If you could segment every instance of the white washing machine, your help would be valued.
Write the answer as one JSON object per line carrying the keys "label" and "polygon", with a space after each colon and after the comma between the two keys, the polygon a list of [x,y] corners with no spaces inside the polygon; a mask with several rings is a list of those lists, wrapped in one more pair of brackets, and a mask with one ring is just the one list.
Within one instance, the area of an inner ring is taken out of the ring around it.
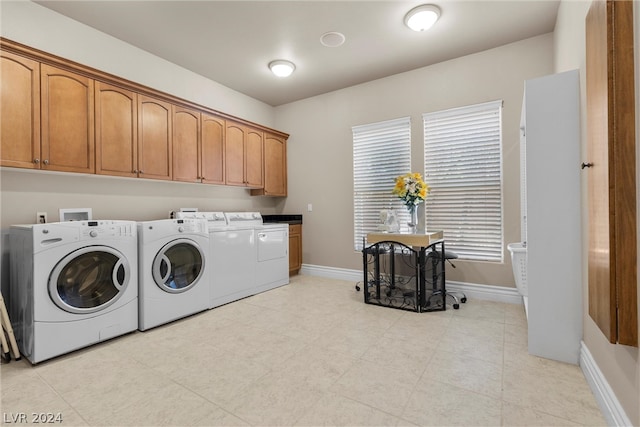
{"label": "white washing machine", "polygon": [[10,231],[10,309],[14,332],[22,354],[33,364],[133,331],[138,327],[137,232],[136,223],[131,221],[79,221],[71,222],[11,226]]}
{"label": "white washing machine", "polygon": [[138,329],[142,331],[209,309],[210,290],[208,253],[209,249],[209,235],[205,221],[193,219],[168,219],[138,223],[139,285],[139,316]]}
{"label": "white washing machine", "polygon": [[243,212],[225,212],[226,225],[224,229],[213,230],[211,235],[212,241],[211,252],[214,265],[214,279],[212,283],[211,308],[215,307],[253,295],[255,291],[255,281],[257,262],[257,249],[254,228],[262,222],[259,213]]}
{"label": "white washing machine", "polygon": [[229,273],[230,267],[224,264],[229,261],[226,257],[227,225],[227,221],[223,212],[199,212],[191,210],[172,211],[171,216],[175,218],[188,219],[200,219],[206,221],[209,234],[210,276],[210,291],[209,308],[213,308],[235,300],[234,295],[233,280],[229,280]]}

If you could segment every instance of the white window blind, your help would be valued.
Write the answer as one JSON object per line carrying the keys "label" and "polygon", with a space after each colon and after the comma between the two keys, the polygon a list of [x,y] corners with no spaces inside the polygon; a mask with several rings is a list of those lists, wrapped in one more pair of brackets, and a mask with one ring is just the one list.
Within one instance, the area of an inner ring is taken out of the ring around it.
{"label": "white window blind", "polygon": [[502,138],[501,123],[502,101],[494,101],[476,105],[423,114],[424,130],[425,180],[432,189],[426,201],[426,223],[429,230],[443,230],[447,248],[455,252],[463,259],[503,262],[503,236],[501,142]]}
{"label": "white window blind", "polygon": [[363,238],[369,232],[376,231],[380,222],[380,209],[398,209],[399,218],[406,216],[408,220],[408,215],[400,199],[392,194],[396,176],[410,172],[411,165],[411,140],[410,117],[352,127],[353,136],[354,210],[354,248],[361,251]]}

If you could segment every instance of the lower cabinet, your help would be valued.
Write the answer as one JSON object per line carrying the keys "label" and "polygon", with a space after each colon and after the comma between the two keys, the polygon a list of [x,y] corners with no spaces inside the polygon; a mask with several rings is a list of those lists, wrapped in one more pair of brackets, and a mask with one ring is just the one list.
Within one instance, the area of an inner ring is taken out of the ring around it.
{"label": "lower cabinet", "polygon": [[299,271],[302,265],[302,224],[289,224],[289,272],[290,276],[298,274]]}

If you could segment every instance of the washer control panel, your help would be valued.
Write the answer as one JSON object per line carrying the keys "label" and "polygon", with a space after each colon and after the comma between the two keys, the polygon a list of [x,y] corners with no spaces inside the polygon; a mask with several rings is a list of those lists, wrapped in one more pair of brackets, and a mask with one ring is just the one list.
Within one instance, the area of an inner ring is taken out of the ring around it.
{"label": "washer control panel", "polygon": [[70,224],[77,224],[81,232],[81,238],[86,239],[121,237],[136,237],[136,224],[132,221],[107,221],[109,220],[97,221],[90,220],[88,221],[70,222]]}
{"label": "washer control panel", "polygon": [[207,232],[207,222],[200,218],[186,218],[184,219],[174,219],[175,228],[178,233],[202,233]]}

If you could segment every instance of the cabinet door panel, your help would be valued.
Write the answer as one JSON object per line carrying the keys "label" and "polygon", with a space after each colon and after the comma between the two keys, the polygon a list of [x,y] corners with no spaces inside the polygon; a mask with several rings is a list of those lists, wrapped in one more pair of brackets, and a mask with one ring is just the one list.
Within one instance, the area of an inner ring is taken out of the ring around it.
{"label": "cabinet door panel", "polygon": [[225,176],[227,185],[235,185],[242,186],[246,185],[244,175],[244,145],[245,131],[243,127],[235,123],[231,123],[227,122],[225,144]]}
{"label": "cabinet door panel", "polygon": [[587,136],[588,160],[593,165],[588,170],[589,246],[588,262],[589,294],[589,314],[610,342],[638,347],[637,258],[636,167],[636,150],[635,119],[633,2],[607,0],[592,2],[586,18],[586,53]]}
{"label": "cabinet door panel", "polygon": [[290,275],[294,275],[298,273],[302,265],[302,234],[301,225],[295,224],[289,225],[289,271]]}
{"label": "cabinet door panel", "polygon": [[265,134],[264,147],[264,154],[265,158],[264,165],[264,184],[265,194],[277,196],[287,196],[286,141],[282,138],[276,137],[271,135]]}
{"label": "cabinet door panel", "polygon": [[263,136],[261,131],[249,128],[246,132],[245,173],[246,182],[249,187],[259,188],[263,188]]}
{"label": "cabinet door panel", "polygon": [[0,52],[1,67],[0,72],[0,121],[1,156],[0,165],[27,168],[39,168],[40,154],[40,67],[38,62],[6,52]]}
{"label": "cabinet door panel", "polygon": [[95,169],[94,160],[94,81],[86,77],[43,64],[41,65],[42,123],[42,169],[75,172],[93,173]]}
{"label": "cabinet door panel", "polygon": [[200,136],[200,113],[196,111],[174,106],[173,107],[173,138],[172,142],[173,150],[173,179],[177,181],[194,182],[200,182],[199,154]]}
{"label": "cabinet door panel", "polygon": [[225,121],[221,118],[206,114],[202,114],[201,141],[201,170],[202,182],[216,184],[224,184],[225,180],[224,153],[225,129]]}
{"label": "cabinet door panel", "polygon": [[147,96],[139,95],[138,116],[138,162],[139,176],[143,178],[171,180],[172,176],[172,131],[171,108],[170,104]]}
{"label": "cabinet door panel", "polygon": [[123,176],[136,176],[137,172],[137,100],[135,92],[126,90],[100,82],[96,82],[95,96],[96,100],[96,174]]}

